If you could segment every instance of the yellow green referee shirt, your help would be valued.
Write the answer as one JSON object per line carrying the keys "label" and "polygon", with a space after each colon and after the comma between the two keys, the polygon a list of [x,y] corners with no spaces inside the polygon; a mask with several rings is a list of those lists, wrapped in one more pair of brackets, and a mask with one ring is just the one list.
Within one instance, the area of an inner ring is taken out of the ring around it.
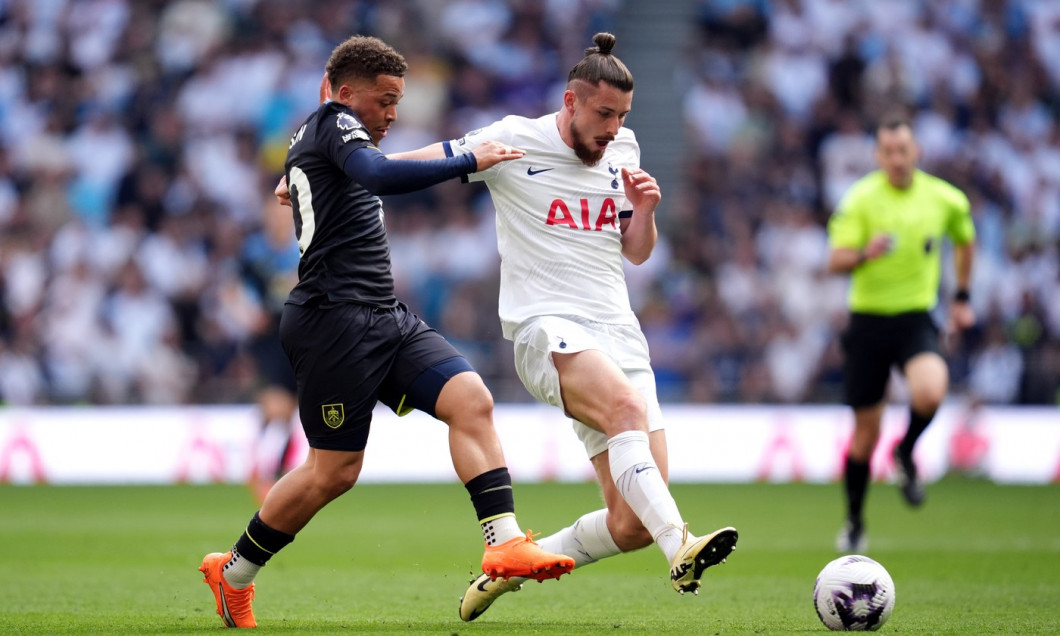
{"label": "yellow green referee shirt", "polygon": [[893,187],[883,171],[877,170],[858,180],[845,195],[828,224],[829,243],[832,248],[862,249],[874,235],[888,233],[892,240],[891,251],[878,258],[866,262],[852,271],[848,303],[852,312],[886,315],[915,311],[928,311],[937,304],[940,275],[940,249],[943,236],[947,236],[957,245],[967,244],[976,238],[967,197],[958,189],[945,181],[919,170],[915,172],[910,187],[904,190]]}

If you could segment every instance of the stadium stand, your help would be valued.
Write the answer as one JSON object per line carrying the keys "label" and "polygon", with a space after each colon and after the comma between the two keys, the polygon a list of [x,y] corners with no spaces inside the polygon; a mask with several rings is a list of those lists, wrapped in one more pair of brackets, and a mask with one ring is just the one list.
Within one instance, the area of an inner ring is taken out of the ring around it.
{"label": "stadium stand", "polygon": [[[376,34],[404,53],[412,66],[398,122],[383,150],[398,151],[459,135],[508,113],[540,115],[557,104],[567,69],[597,30],[616,31],[623,60],[639,54],[623,47],[625,4],[617,0],[291,1],[280,0],[0,0],[0,398],[6,404],[251,403],[259,376],[249,347],[268,303],[246,274],[244,244],[260,231],[262,213],[281,170],[289,134],[316,105],[321,68],[332,47],[351,33]],[[661,398],[667,401],[781,403],[838,401],[839,376],[836,336],[843,315],[844,281],[824,274],[827,216],[848,183],[873,167],[871,126],[884,105],[907,104],[926,152],[922,166],[967,191],[981,240],[972,297],[982,324],[950,351],[955,396],[970,401],[999,404],[1057,404],[1060,386],[1060,4],[1046,0],[897,0],[887,3],[829,0],[703,0],[690,4],[692,33],[672,77],[638,77],[638,93],[671,89],[685,133],[680,176],[664,193],[660,246],[630,287],[653,352]],[[500,402],[527,402],[496,318],[497,262],[492,210],[483,189],[452,182],[385,201],[399,294],[470,357]]]}

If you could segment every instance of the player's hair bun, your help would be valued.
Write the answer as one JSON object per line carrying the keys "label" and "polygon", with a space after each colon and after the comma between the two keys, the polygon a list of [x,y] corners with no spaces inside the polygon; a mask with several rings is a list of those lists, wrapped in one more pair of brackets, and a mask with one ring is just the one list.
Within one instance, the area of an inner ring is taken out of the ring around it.
{"label": "player's hair bun", "polygon": [[586,49],[585,54],[589,54],[597,52],[603,55],[610,55],[616,43],[616,38],[612,33],[601,32],[593,36],[593,41],[596,46]]}

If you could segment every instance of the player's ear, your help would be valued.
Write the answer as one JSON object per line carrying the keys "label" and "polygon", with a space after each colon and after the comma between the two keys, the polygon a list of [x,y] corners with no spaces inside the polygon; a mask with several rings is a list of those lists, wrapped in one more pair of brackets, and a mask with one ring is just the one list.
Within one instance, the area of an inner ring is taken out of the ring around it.
{"label": "player's ear", "polygon": [[319,103],[323,104],[324,102],[332,99],[331,83],[326,71],[322,78],[319,90]]}
{"label": "player's ear", "polygon": [[573,113],[577,96],[573,90],[568,89],[564,92],[563,99],[564,107],[569,111]]}
{"label": "player's ear", "polygon": [[355,92],[353,87],[349,84],[344,83],[339,88],[337,94],[332,91],[332,99],[349,106],[353,103],[353,99]]}

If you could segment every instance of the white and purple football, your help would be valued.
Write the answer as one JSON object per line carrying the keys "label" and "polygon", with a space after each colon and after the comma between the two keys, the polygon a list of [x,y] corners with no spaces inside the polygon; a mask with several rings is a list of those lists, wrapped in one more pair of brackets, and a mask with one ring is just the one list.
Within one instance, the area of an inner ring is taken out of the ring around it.
{"label": "white and purple football", "polygon": [[848,555],[833,560],[824,567],[816,579],[813,596],[815,608],[820,619],[829,629],[836,631],[873,631],[879,629],[888,619],[895,605],[895,590],[893,580],[885,568],[873,559],[859,555]]}

